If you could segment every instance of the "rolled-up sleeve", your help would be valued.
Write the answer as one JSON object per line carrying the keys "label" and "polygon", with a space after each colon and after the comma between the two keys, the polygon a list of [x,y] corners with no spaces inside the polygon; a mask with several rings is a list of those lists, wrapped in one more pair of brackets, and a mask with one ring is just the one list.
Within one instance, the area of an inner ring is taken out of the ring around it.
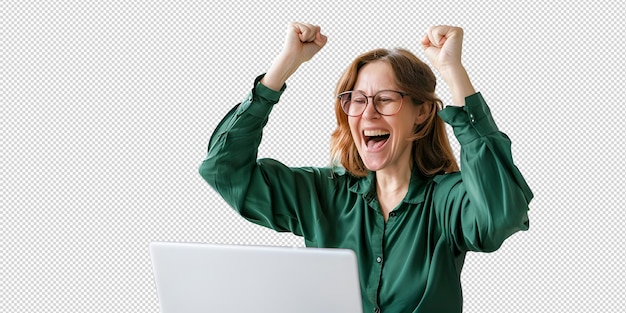
{"label": "rolled-up sleeve", "polygon": [[448,107],[439,113],[440,117],[453,128],[454,133],[461,146],[461,153],[460,157],[461,169],[460,173],[445,174],[434,178],[437,183],[434,198],[439,223],[443,233],[458,250],[463,251],[467,250],[489,252],[497,250],[506,238],[521,230],[529,230],[528,206],[534,195],[519,170],[514,164],[511,152],[511,141],[506,135],[498,130],[488,106],[479,92],[466,98],[466,105],[462,107]]}

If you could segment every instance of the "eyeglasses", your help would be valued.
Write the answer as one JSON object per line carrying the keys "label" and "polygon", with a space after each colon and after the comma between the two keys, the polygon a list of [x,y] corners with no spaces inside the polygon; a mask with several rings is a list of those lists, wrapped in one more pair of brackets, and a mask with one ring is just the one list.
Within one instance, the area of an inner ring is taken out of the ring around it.
{"label": "eyeglasses", "polygon": [[359,91],[348,91],[341,93],[337,96],[340,101],[341,107],[346,114],[353,117],[360,116],[365,110],[368,104],[368,98],[372,98],[375,111],[382,115],[390,116],[398,113],[401,108],[403,103],[403,99],[407,94],[402,92],[390,90],[381,90],[373,96],[368,96]]}

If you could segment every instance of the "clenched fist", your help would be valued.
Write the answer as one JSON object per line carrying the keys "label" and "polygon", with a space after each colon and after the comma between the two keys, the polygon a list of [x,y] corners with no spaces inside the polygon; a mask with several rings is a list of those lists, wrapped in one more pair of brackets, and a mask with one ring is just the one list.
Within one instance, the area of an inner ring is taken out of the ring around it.
{"label": "clenched fist", "polygon": [[461,67],[461,56],[463,36],[463,28],[441,25],[439,26],[434,26],[429,28],[426,35],[422,38],[421,43],[425,54],[430,62],[441,74],[445,76],[444,72],[453,67]]}
{"label": "clenched fist", "polygon": [[305,23],[292,22],[288,25],[285,41],[282,50],[262,80],[263,84],[272,89],[277,90],[281,88],[285,82],[298,68],[303,63],[308,61],[323,48],[327,41],[327,37],[322,34],[319,26]]}
{"label": "clenched fist", "polygon": [[296,59],[299,63],[303,63],[311,59],[327,42],[327,37],[321,34],[320,27],[315,25],[303,23],[291,22],[287,31],[285,42],[282,53],[292,58]]}
{"label": "clenched fist", "polygon": [[426,56],[432,65],[440,74],[449,87],[452,95],[453,105],[462,106],[466,103],[464,98],[476,92],[471,83],[461,60],[463,35],[463,29],[457,27],[444,25],[434,26],[429,28],[426,35],[421,40],[421,44],[424,50]]}

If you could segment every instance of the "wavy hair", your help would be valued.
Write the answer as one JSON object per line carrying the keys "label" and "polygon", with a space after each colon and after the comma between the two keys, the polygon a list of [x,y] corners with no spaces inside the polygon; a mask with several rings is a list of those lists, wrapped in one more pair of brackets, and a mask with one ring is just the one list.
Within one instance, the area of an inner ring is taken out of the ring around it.
{"label": "wavy hair", "polygon": [[[458,171],[459,169],[448,140],[444,122],[436,115],[443,107],[442,101],[435,95],[436,78],[430,67],[409,51],[404,49],[376,49],[362,54],[356,58],[343,74],[337,83],[335,94],[353,89],[357,79],[360,69],[367,64],[376,61],[382,61],[388,63],[393,70],[397,86],[411,97],[413,105],[425,105],[429,116],[423,123],[415,126],[414,135],[409,139],[413,141],[412,154],[415,164],[423,175],[429,176]],[[369,171],[365,166],[359,154],[351,134],[347,116],[342,110],[339,99],[335,99],[335,108],[337,127],[331,137],[331,161],[333,165],[341,165],[354,176],[359,177],[367,176]]]}

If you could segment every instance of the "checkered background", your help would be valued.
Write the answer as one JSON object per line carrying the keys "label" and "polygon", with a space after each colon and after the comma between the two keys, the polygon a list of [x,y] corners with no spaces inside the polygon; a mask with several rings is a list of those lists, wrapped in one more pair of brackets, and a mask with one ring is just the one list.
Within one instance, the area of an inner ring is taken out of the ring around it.
{"label": "checkered background", "polygon": [[[330,39],[326,47],[288,81],[288,89],[271,115],[259,156],[272,157],[292,166],[326,166],[329,161],[329,137],[334,127],[333,88],[342,71],[357,54],[377,47],[405,47],[425,59],[418,41],[431,24],[452,24],[465,28],[463,59],[475,87],[483,93],[501,130],[512,138],[514,159],[536,196],[530,207],[531,230],[513,235],[496,253],[468,255],[462,278],[465,312],[612,312],[624,310],[626,270],[625,233],[626,220],[624,99],[626,38],[623,1],[519,1],[512,4],[494,2],[436,1],[317,2],[296,0],[246,3],[240,0],[186,1],[4,1],[2,11],[2,273],[1,312],[158,312],[158,301],[152,275],[148,246],[151,241],[171,241],[302,246],[302,238],[276,233],[242,221],[197,174],[210,136],[222,116],[248,93],[256,76],[266,70],[281,47],[287,23],[292,20],[319,24]],[[438,92],[446,104],[451,102],[447,88],[441,83]]]}

